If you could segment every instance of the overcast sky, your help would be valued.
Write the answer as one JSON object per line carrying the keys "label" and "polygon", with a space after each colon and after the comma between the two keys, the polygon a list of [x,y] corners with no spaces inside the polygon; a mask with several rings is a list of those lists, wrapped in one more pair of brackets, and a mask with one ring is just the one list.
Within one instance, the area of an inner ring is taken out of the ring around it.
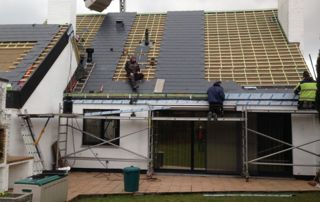
{"label": "overcast sky", "polygon": [[[127,0],[127,11],[144,13],[142,12],[164,12],[172,10],[203,10],[207,11],[236,10],[245,10],[264,9],[277,8],[277,4],[278,0]],[[22,24],[27,23],[31,24],[36,23],[42,23],[45,21],[47,14],[47,0],[0,0],[0,24]],[[314,61],[320,47],[320,36],[319,15],[318,10],[320,10],[320,0],[305,0],[305,49],[304,53],[307,63],[309,64],[308,54],[311,53]],[[97,13],[89,10],[84,6],[83,0],[77,0],[77,12],[80,13]],[[110,7],[105,12],[119,12],[119,0],[113,0]]]}
{"label": "overcast sky", "polygon": [[[208,11],[227,10],[259,9],[277,8],[277,0],[206,0],[127,0],[127,11],[138,12],[164,12],[170,10],[204,10]],[[47,11],[47,0],[0,0],[0,24],[40,23],[41,23],[46,19]],[[97,13],[87,9],[84,5],[83,0],[77,0],[77,9],[78,13]],[[110,7],[104,12],[119,12],[119,0],[113,0]]]}
{"label": "overcast sky", "polygon": [[[277,0],[237,0],[239,1],[233,0],[127,0],[127,11],[148,12],[163,12],[173,10],[177,11],[178,10],[204,10],[208,11],[225,10],[253,9],[257,9],[276,8],[277,6]],[[106,10],[108,11],[119,11],[119,0],[114,0],[111,5],[112,6]],[[78,4],[78,12],[83,13],[88,12],[84,5],[80,1]]]}

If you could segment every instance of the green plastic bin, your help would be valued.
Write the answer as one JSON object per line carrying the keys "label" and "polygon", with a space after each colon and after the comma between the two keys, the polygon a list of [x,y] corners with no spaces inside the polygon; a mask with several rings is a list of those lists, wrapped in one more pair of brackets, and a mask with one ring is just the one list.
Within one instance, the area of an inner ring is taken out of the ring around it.
{"label": "green plastic bin", "polygon": [[131,167],[127,167],[123,169],[124,179],[124,190],[127,192],[135,192],[139,190],[139,182],[140,172],[140,168],[132,166]]}

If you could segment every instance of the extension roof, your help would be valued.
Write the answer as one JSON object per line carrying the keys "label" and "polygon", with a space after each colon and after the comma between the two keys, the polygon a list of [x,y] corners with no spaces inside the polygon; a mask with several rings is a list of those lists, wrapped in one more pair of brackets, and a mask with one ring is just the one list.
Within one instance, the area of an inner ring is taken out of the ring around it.
{"label": "extension roof", "polygon": [[66,45],[67,43],[67,34],[68,26],[52,25],[38,25],[35,24],[31,25],[0,25],[0,77],[7,79],[12,86],[12,90],[7,93],[7,107],[19,108],[23,106],[23,105],[35,89]]}
{"label": "extension roof", "polygon": [[[153,93],[157,79],[165,79],[163,93],[175,94],[198,93],[205,93],[207,89],[215,80],[222,80],[226,88],[242,90],[240,86],[252,86],[272,88],[279,87],[290,87],[289,91],[300,81],[302,71],[307,70],[307,66],[299,49],[299,43],[289,43],[279,23],[276,10],[266,10],[262,11],[211,12],[195,11],[183,11],[158,14],[112,13],[105,15],[95,15],[77,16],[77,31],[84,46],[94,48],[94,54],[93,58],[95,65],[82,88],[75,88],[75,93],[83,93],[103,91],[103,93],[133,93],[125,75],[124,66],[130,55],[136,55],[146,79],[140,84],[139,93]],[[151,45],[146,48],[143,44],[145,28],[149,30]],[[155,61],[153,65],[150,61]]]}

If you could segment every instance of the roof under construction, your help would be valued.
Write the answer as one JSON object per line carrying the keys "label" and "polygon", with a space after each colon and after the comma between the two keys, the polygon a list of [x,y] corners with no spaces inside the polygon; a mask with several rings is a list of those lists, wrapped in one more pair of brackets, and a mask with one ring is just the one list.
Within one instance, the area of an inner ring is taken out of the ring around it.
{"label": "roof under construction", "polygon": [[7,107],[21,107],[33,92],[47,72],[48,72],[54,62],[66,45],[68,40],[66,36],[67,34],[68,26],[54,25],[35,25],[0,25],[0,77],[8,80],[12,85],[12,90],[7,93]]}
{"label": "roof under construction", "polygon": [[0,25],[0,76],[9,80],[13,87],[17,89],[21,88],[27,81],[43,61],[61,37],[62,34],[66,31],[67,27],[56,25]]}
{"label": "roof under construction", "polygon": [[[124,66],[130,55],[136,55],[146,79],[140,84],[139,93],[152,93],[157,79],[164,79],[165,83],[163,93],[204,93],[214,80],[233,81],[242,86],[256,86],[267,87],[294,86],[300,81],[301,73],[308,68],[299,49],[299,43],[289,43],[286,38],[278,21],[276,10],[266,10],[264,11],[211,12],[195,11],[189,11],[169,12],[160,14],[112,13],[105,15],[95,15],[77,16],[77,31],[85,47],[91,47],[95,49],[94,56],[95,65],[82,92],[97,91],[103,86],[103,91],[109,93],[128,93],[132,91],[126,79]],[[148,28],[151,45],[144,49],[140,48],[144,37],[144,32]],[[155,63],[151,64],[152,59]]]}

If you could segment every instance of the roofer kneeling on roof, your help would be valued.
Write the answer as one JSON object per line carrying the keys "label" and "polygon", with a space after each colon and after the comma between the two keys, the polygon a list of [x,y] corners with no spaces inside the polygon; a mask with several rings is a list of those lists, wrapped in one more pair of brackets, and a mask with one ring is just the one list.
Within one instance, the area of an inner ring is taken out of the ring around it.
{"label": "roofer kneeling on roof", "polygon": [[224,89],[223,89],[221,85],[221,81],[218,81],[214,83],[207,91],[209,106],[209,111],[208,115],[209,121],[213,115],[216,121],[217,120],[217,116],[223,116],[223,103],[225,99]]}
{"label": "roofer kneeling on roof", "polygon": [[311,109],[315,108],[315,102],[316,92],[317,88],[316,83],[313,79],[308,72],[309,71],[304,71],[303,74],[303,79],[295,88],[294,93],[297,95],[299,95],[298,108],[299,109]]}
{"label": "roofer kneeling on roof", "polygon": [[130,59],[130,61],[127,61],[125,65],[125,68],[127,75],[128,78],[133,90],[136,91],[139,86],[138,87],[137,81],[142,80],[144,77],[143,73],[140,72],[140,68],[138,63],[137,62],[135,57],[133,55]]}

